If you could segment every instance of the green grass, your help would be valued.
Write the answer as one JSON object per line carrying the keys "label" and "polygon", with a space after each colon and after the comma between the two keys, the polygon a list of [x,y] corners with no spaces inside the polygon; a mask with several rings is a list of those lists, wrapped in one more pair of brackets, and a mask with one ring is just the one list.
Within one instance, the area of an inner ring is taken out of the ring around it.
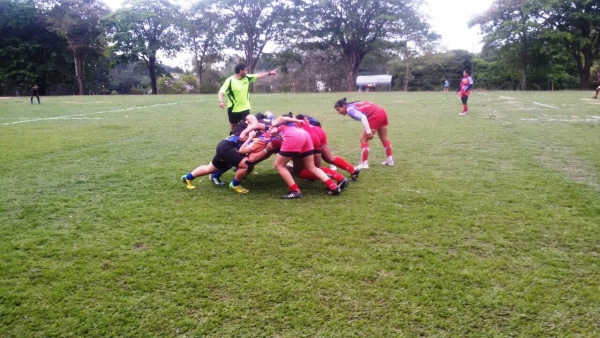
{"label": "green grass", "polygon": [[379,141],[371,143],[371,167],[339,197],[326,196],[321,183],[298,180],[305,197],[291,202],[278,199],[287,189],[268,159],[243,184],[251,193],[243,195],[213,185],[205,178],[196,179],[197,190],[188,191],[178,180],[181,175],[211,160],[216,144],[229,133],[226,114],[218,108],[216,96],[132,96],[42,97],[42,105],[29,105],[29,98],[0,99],[0,337],[513,337],[596,337],[600,335],[600,104],[584,92],[478,92],[471,95],[469,116],[459,116],[460,102],[456,95],[437,93],[253,94],[253,111],[310,113],[322,121],[334,153],[358,164],[360,123],[336,114],[332,106],[340,98],[372,100],[387,108],[396,167],[380,166],[385,157]]}

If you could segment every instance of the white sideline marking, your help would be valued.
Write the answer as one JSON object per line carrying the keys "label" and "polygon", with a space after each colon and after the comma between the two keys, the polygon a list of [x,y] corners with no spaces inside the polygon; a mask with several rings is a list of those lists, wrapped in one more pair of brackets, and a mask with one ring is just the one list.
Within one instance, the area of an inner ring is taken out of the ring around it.
{"label": "white sideline marking", "polygon": [[44,121],[53,120],[58,120],[74,118],[90,115],[100,114],[129,111],[132,110],[138,110],[142,109],[155,107],[177,105],[183,103],[192,103],[205,101],[207,100],[199,100],[195,101],[187,101],[177,102],[171,103],[157,104],[146,106],[132,107],[114,110],[78,114],[63,116],[44,118],[31,119],[13,122],[5,123],[0,124],[2,126],[19,124],[24,123]]}
{"label": "white sideline marking", "polygon": [[536,102],[533,102],[533,104],[534,104],[550,108],[554,109],[558,109],[555,107],[551,106]]}
{"label": "white sideline marking", "polygon": [[503,99],[507,99],[514,100],[514,98],[505,96],[501,96],[498,98]]}
{"label": "white sideline marking", "polygon": [[600,119],[600,116],[591,116],[591,117],[596,119]]}

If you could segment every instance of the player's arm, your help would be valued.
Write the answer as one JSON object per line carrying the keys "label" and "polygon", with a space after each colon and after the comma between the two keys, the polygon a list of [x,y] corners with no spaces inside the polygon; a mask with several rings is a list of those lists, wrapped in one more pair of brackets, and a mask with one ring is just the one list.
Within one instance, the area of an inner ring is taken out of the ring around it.
{"label": "player's arm", "polygon": [[244,154],[248,154],[251,150],[251,143],[254,138],[256,133],[253,131],[252,130],[249,134],[248,138],[246,139],[238,151],[240,153]]}
{"label": "player's arm", "polygon": [[268,72],[259,73],[255,74],[258,79],[274,75],[277,75],[278,69],[278,68],[275,69]]}
{"label": "player's arm", "polygon": [[464,89],[464,92],[466,92],[470,90],[473,86],[473,81],[471,77],[469,77],[469,82],[468,86]]}
{"label": "player's arm", "polygon": [[256,130],[264,131],[266,129],[264,124],[257,121],[256,121],[247,126],[248,127],[241,132],[239,137],[241,141],[242,140],[245,140],[249,133]]}
{"label": "player's arm", "polygon": [[291,122],[293,123],[297,123],[301,125],[304,123],[304,120],[302,120],[294,118],[287,116],[282,116],[278,117],[274,123],[274,124],[287,123]]}
{"label": "player's arm", "polygon": [[368,135],[372,135],[372,132],[366,115],[361,112],[353,107],[348,106],[347,111],[347,115],[356,120],[361,122],[363,125],[365,131]]}
{"label": "player's arm", "polygon": [[229,79],[226,79],[219,91],[218,93],[219,107],[223,109],[224,109],[225,105],[224,100],[224,94],[228,87],[230,86],[231,78],[227,78]]}

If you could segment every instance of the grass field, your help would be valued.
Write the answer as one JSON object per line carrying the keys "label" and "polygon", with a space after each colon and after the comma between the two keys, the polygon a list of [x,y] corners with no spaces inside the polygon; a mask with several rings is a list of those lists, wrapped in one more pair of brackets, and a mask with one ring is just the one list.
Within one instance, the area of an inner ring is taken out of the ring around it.
{"label": "grass field", "polygon": [[396,166],[383,167],[384,154],[380,142],[371,143],[371,166],[338,197],[327,196],[321,183],[298,180],[304,198],[288,201],[278,198],[287,189],[268,159],[243,184],[251,193],[238,195],[226,187],[213,186],[206,178],[196,179],[197,190],[185,190],[178,177],[211,160],[216,144],[229,133],[226,114],[217,107],[217,96],[124,96],[42,97],[42,105],[29,105],[29,98],[0,98],[0,337],[578,337],[600,337],[600,100],[591,100],[592,92],[478,92],[471,95],[469,116],[459,116],[461,105],[456,95],[435,93],[253,94],[253,111],[308,113],[322,121],[334,153],[358,164],[360,123],[337,114],[331,106],[339,98],[372,100],[387,108]]}

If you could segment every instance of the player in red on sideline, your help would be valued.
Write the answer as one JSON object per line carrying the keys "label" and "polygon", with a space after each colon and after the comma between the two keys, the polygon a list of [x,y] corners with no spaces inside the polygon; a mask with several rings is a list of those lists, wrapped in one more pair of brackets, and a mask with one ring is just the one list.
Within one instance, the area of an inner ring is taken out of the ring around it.
{"label": "player in red on sideline", "polygon": [[463,72],[463,77],[461,80],[457,93],[460,97],[463,104],[463,111],[458,115],[466,115],[468,112],[468,108],[467,103],[470,93],[470,91],[473,85],[473,80],[470,76],[469,72],[465,69]]}

